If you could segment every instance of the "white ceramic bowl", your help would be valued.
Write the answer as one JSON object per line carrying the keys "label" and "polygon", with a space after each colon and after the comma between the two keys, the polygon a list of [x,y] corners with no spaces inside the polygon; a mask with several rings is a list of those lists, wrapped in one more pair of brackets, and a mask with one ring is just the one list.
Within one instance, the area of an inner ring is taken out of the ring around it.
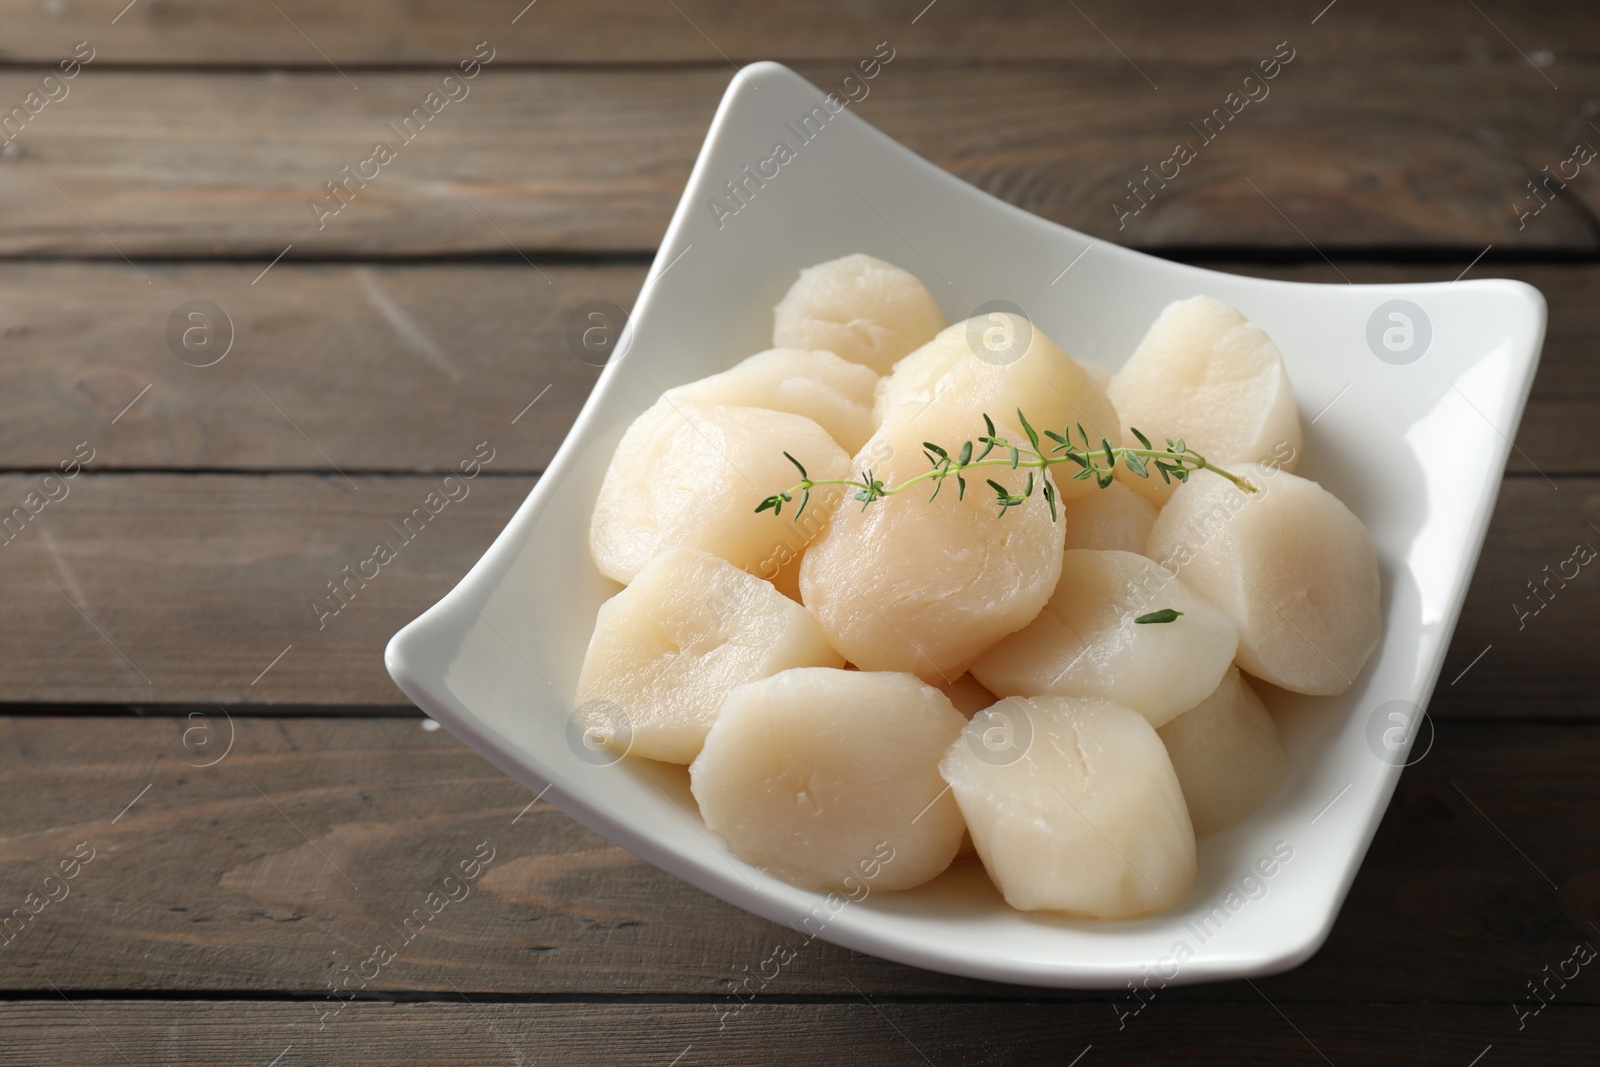
{"label": "white ceramic bowl", "polygon": [[[393,637],[387,667],[406,696],[496,765],[604,837],[718,897],[795,929],[793,948],[811,936],[908,964],[993,980],[1062,987],[1118,987],[1151,971],[1174,983],[1260,975],[1297,966],[1323,943],[1405,763],[1416,715],[1431,695],[1475,565],[1541,346],[1546,308],[1536,289],[1503,279],[1388,286],[1294,284],[1232,276],[1172,263],[1083,236],[1000,202],[930,165],[848,112],[831,115],[818,89],[778,64],[755,63],[730,83],[623,339],[552,465],[493,545],[453,592]],[[1350,692],[1336,699],[1269,694],[1294,763],[1290,779],[1264,811],[1200,844],[1198,882],[1180,907],[1143,920],[1101,923],[1018,913],[1005,906],[975,861],[963,861],[925,887],[844,904],[786,885],[735,859],[701,824],[682,769],[635,759],[599,766],[570,721],[578,670],[600,603],[617,589],[594,570],[587,547],[588,520],[605,467],[624,428],[665,389],[723,369],[769,344],[772,307],[803,266],[861,250],[918,273],[954,322],[992,298],[1014,301],[1071,354],[1117,367],[1167,302],[1203,292],[1229,302],[1269,332],[1285,354],[1309,436],[1300,473],[1323,483],[1367,523],[1382,561],[1384,642]],[[746,166],[766,177],[734,215],[711,209]],[[795,158],[758,170],[783,140]],[[1264,878],[1257,865],[1276,848],[1280,860]],[[796,132],[815,113],[808,142]]]}

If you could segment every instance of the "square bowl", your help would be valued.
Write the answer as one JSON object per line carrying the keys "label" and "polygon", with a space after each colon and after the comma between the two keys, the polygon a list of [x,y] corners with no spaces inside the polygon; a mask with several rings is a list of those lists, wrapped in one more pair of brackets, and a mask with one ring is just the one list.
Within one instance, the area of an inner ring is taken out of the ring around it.
{"label": "square bowl", "polygon": [[[784,66],[760,62],[740,70],[729,87],[615,354],[548,470],[492,546],[452,592],[393,637],[385,653],[389,672],[409,698],[487,759],[601,835],[695,886],[797,932],[908,964],[985,979],[1054,987],[1111,988],[1154,973],[1170,984],[1264,975],[1297,966],[1323,943],[1412,749],[1476,563],[1543,340],[1545,301],[1531,286],[1499,279],[1404,285],[1316,285],[1249,279],[1165,261],[1076,233],[991,198],[901,147]],[[718,371],[769,345],[772,308],[804,265],[863,251],[918,273],[953,322],[990,300],[1012,300],[1069,353],[1116,369],[1167,302],[1204,293],[1234,305],[1276,339],[1287,362],[1308,436],[1300,472],[1336,493],[1366,524],[1377,547],[1383,584],[1384,640],[1354,686],[1340,698],[1306,698],[1264,688],[1294,765],[1289,779],[1268,805],[1241,824],[1200,841],[1197,883],[1169,912],[1131,921],[1095,922],[1016,912],[1005,905],[975,860],[963,860],[915,891],[872,894],[855,902],[794,888],[734,858],[700,821],[683,767],[599,756],[583,743],[573,706],[577,675],[600,604],[617,589],[591,565],[586,531],[599,484],[621,433],[666,389]]]}

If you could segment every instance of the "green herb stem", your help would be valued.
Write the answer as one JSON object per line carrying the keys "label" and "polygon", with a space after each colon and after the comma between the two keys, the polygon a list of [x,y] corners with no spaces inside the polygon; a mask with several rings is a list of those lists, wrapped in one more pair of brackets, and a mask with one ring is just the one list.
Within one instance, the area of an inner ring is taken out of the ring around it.
{"label": "green herb stem", "polygon": [[1137,476],[1149,478],[1152,464],[1165,482],[1185,481],[1194,470],[1209,470],[1249,494],[1258,490],[1249,480],[1218,467],[1180,440],[1167,439],[1168,448],[1158,451],[1137,428],[1131,431],[1144,447],[1114,447],[1103,438],[1099,447],[1092,447],[1081,424],[1075,426],[1081,445],[1072,442],[1072,426],[1059,433],[1043,431],[1056,446],[1045,452],[1039,435],[1019,409],[1017,414],[1030,444],[1016,444],[996,435],[994,423],[987,414],[983,415],[988,433],[973,441],[964,442],[953,458],[949,449],[930,442],[923,442],[930,469],[890,487],[874,477],[870,469],[862,472],[861,478],[813,479],[793,456],[783,453],[801,473],[801,480],[786,491],[765,498],[755,510],[781,514],[782,505],[800,496],[799,518],[814,488],[836,486],[855,489],[854,498],[866,505],[923,483],[934,483],[934,498],[946,480],[955,477],[961,499],[966,491],[965,472],[982,468],[1029,469],[1029,478],[1023,493],[1014,493],[990,478],[986,482],[995,493],[1000,515],[1032,496],[1037,482],[1055,520],[1057,493],[1050,477],[1035,479],[1033,471],[1070,463],[1078,467],[1074,480],[1094,479],[1101,488],[1109,487],[1117,461]]}

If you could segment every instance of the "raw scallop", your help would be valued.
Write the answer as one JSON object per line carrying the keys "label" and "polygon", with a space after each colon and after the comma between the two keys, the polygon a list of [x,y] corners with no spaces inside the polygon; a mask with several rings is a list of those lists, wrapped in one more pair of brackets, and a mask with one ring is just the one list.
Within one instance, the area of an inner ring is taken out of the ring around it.
{"label": "raw scallop", "polygon": [[577,692],[578,707],[609,704],[607,717],[625,724],[629,753],[685,765],[697,755],[724,699],[734,687],[798,666],[842,667],[845,661],[831,648],[809,612],[764,581],[713,555],[677,546],[665,550],[640,571],[633,583],[601,606],[580,674]]}
{"label": "raw scallop", "polygon": [[[999,312],[953,325],[901,361],[878,383],[877,416],[883,422],[905,405],[920,406],[934,400],[980,408],[996,419],[1017,427],[1016,411],[1020,408],[1036,430],[1058,432],[1081,423],[1093,448],[1106,439],[1117,442],[1121,431],[1116,409],[1094,377],[1029,321],[1012,313]],[[1080,495],[1095,487],[1091,481],[1072,481],[1064,477],[1058,480],[1067,496]],[[1042,437],[1047,453],[1054,443]],[[1027,445],[1025,436],[1011,438]],[[1082,444],[1074,430],[1073,443]]]}
{"label": "raw scallop", "polygon": [[1262,806],[1281,786],[1290,768],[1289,758],[1281,743],[1278,728],[1265,706],[1237,669],[1231,667],[1214,694],[1158,729],[1179,780],[1197,837],[1228,829]]}
{"label": "raw scallop", "polygon": [[1107,550],[1113,549],[1142,554],[1159,509],[1148,500],[1119,481],[1115,481],[1103,490],[1086,493],[1064,503],[1063,513],[1066,530],[1065,543],[1067,550],[1072,548]]}
{"label": "raw scallop", "polygon": [[799,668],[738,687],[729,694],[699,756],[690,767],[691,788],[706,823],[738,857],[793,884],[813,889],[867,884],[873,890],[905,889],[923,883],[945,869],[956,855],[965,825],[938,772],[939,761],[966,723],[940,692],[908,674]]}
{"label": "raw scallop", "polygon": [[878,375],[867,367],[843,359],[829,351],[770,349],[745,359],[728,370],[668,391],[667,395],[701,404],[755,407],[787,412],[813,419],[849,454],[856,453],[877,426],[873,413]]}
{"label": "raw scallop", "polygon": [[1378,643],[1381,631],[1380,584],[1375,548],[1363,524],[1345,505],[1313,481],[1257,465],[1241,465],[1231,470],[1259,488],[1250,496],[1211,472],[1198,472],[1176,492],[1157,519],[1149,543],[1150,556],[1178,569],[1183,581],[1232,617],[1239,631],[1238,667],[1260,679],[1299,693],[1331,696],[1349,689]]}
{"label": "raw scallop", "polygon": [[814,478],[837,478],[849,471],[849,458],[818,423],[802,416],[756,408],[702,405],[664,396],[632,424],[618,445],[600,489],[591,524],[591,550],[601,573],[625,584],[666,547],[680,545],[710,552],[756,575],[773,579],[783,565],[795,559],[816,532],[817,515],[802,516],[798,524],[787,507],[782,518],[754,511],[763,498],[796,485],[800,477],[783,452],[796,456]]}
{"label": "raw scallop", "polygon": [[[1130,359],[1113,377],[1108,391],[1125,427],[1137,427],[1160,450],[1168,438],[1179,439],[1215,463],[1272,462],[1291,472],[1304,444],[1291,384],[1280,351],[1268,335],[1235,309],[1211,297],[1197,296],[1171,303],[1161,312]],[[1152,470],[1149,480],[1123,471],[1123,479],[1142,494],[1161,504],[1174,489]],[[1121,442],[1131,448],[1139,445],[1130,433]]]}
{"label": "raw scallop", "polygon": [[860,253],[805,268],[774,310],[774,347],[830,351],[844,359],[867,366],[879,374],[887,372],[896,361],[934,336],[947,323],[943,313],[920,279],[905,270]]}
{"label": "raw scallop", "polygon": [[[951,476],[931,500],[932,484],[920,485],[865,506],[846,500],[803,557],[800,574],[801,595],[837,649],[862,670],[910,671],[934,686],[955,682],[984,649],[1032,621],[1051,594],[1061,569],[1062,523],[1052,521],[1041,491],[998,518],[994,492],[984,482],[990,476],[1016,494],[1025,488],[1026,472],[997,466],[970,471],[964,500]],[[889,487],[930,470],[922,442],[942,443],[954,457],[962,443],[985,433],[980,411],[970,408],[934,403],[914,417],[894,417],[875,434],[855,463],[857,474],[876,455],[873,476]],[[1000,434],[1017,432],[997,421]]]}
{"label": "raw scallop", "polygon": [[[1030,625],[999,643],[972,663],[972,674],[990,691],[1031,696],[1050,695],[1105,698],[1139,711],[1156,727],[1203,701],[1217,686],[1233,661],[1239,641],[1233,620],[1178,579],[1145,557],[1124,551],[1066,550],[1060,580],[1046,607]],[[1140,624],[1134,620],[1168,607],[1183,614],[1172,622]]]}
{"label": "raw scallop", "polygon": [[1121,919],[1157,911],[1178,902],[1190,889],[1196,873],[1195,838],[1179,783],[1160,737],[1140,714],[1109,701],[1066,697],[1010,698],[974,717],[940,763],[989,875],[1010,905],[1024,911],[1049,910],[1098,919]]}

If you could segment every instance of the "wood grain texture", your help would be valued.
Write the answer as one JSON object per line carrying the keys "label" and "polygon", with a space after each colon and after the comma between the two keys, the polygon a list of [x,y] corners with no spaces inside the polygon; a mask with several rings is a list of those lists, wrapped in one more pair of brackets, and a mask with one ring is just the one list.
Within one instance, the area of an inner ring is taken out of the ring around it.
{"label": "wood grain texture", "polygon": [[[17,907],[83,841],[88,856],[63,899],[47,905],[0,949],[0,986],[14,992],[176,991],[327,996],[333,983],[348,996],[460,991],[471,994],[685,996],[708,998],[722,1008],[781,943],[798,954],[765,988],[754,978],[745,997],[851,996],[851,984],[869,996],[1088,1001],[1111,1019],[1115,994],[1040,990],[959,979],[894,964],[813,940],[722,903],[596,837],[498,772],[442,732],[425,732],[419,719],[231,718],[212,708],[204,716],[0,718],[0,744],[19,757],[0,764],[0,889],[6,909]],[[1327,945],[1302,968],[1255,982],[1273,1002],[1443,1002],[1489,1004],[1511,1022],[1510,1003],[1582,941],[1600,942],[1590,923],[1600,924],[1600,726],[1451,722],[1403,779]],[[476,879],[425,923],[405,919],[474,856],[489,858]],[[1250,986],[1237,982],[1162,991],[1150,1018],[1167,1001],[1257,1001]],[[1600,1004],[1600,984],[1574,980],[1555,997],[1558,1005]],[[362,964],[380,942],[395,952],[381,967]]]}
{"label": "wood grain texture", "polygon": [[[569,429],[599,372],[573,355],[566,339],[567,320],[581,304],[598,299],[629,307],[643,278],[644,267],[546,265],[543,276],[521,261],[511,266],[278,266],[252,286],[262,267],[222,264],[146,267],[149,286],[124,264],[7,264],[0,270],[0,468],[52,468],[82,440],[95,447],[94,469],[359,470],[388,471],[450,470],[475,442],[490,439],[498,451],[492,471],[541,471]],[[226,315],[190,322],[182,308],[207,300]],[[191,335],[195,353],[182,346],[183,329],[205,330],[213,318],[212,333]],[[194,366],[219,356],[231,330],[232,349],[212,366]]]}
{"label": "wood grain texture", "polygon": [[1491,1006],[1331,1004],[1293,1005],[1285,1012],[1261,1000],[1222,1006],[1158,1002],[1120,1031],[1106,1007],[1086,1004],[933,1004],[869,1002],[752,1005],[734,1024],[719,1030],[718,1008],[701,1004],[476,1003],[469,997],[440,1003],[398,1004],[353,1003],[320,1031],[310,1005],[278,1003],[87,1000],[24,1002],[0,1005],[0,1035],[15,1063],[124,1067],[130,1062],[217,1067],[258,1067],[279,1055],[281,1067],[312,1063],[389,1067],[397,1063],[598,1063],[655,1067],[674,1064],[812,1066],[822,1061],[856,1064],[1068,1065],[1073,1060],[1175,1067],[1233,1067],[1241,1063],[1304,1064],[1467,1064],[1490,1044],[1505,1063],[1589,1063],[1600,1029],[1600,1009],[1553,1007],[1519,1034]]}
{"label": "wood grain texture", "polygon": [[[300,259],[514,253],[648,252],[658,244],[731,72],[728,68],[524,70],[488,68],[406,144],[389,127],[418,107],[441,76],[435,71],[360,73],[358,90],[337,73],[139,73],[86,69],[62,101],[46,106],[0,155],[0,178],[10,209],[0,221],[0,255],[160,258],[203,256]],[[1574,101],[1600,90],[1600,63],[1564,70],[1565,92],[1554,92],[1522,58],[1491,62],[1356,66],[1309,43],[1268,87],[1271,93],[1207,135],[1200,125],[1243,81],[1240,62],[1123,64],[966,66],[899,62],[880,72],[858,114],[950,172],[1036,214],[1125,244],[1160,249],[1268,246],[1307,255],[1344,249],[1447,247],[1473,255],[1485,247],[1595,253],[1594,183],[1579,176],[1532,217],[1528,181],[1571,157],[1575,141],[1600,141]],[[397,153],[335,216],[320,218],[311,206],[341,170],[371,156],[380,139]],[[1143,209],[1129,186],[1172,155],[1181,141],[1197,154],[1170,182],[1148,186]],[[0,73],[0,101],[25,98],[37,77]],[[805,66],[801,72],[832,85],[839,72]]]}
{"label": "wood grain texture", "polygon": [[[382,647],[395,631],[447,592],[493,540],[532,485],[532,477],[479,474],[460,503],[450,503],[411,541],[403,543],[394,528],[441,485],[441,476],[244,476],[81,473],[0,551],[0,575],[19,624],[0,629],[0,694],[12,703],[394,705],[405,703],[382,667]],[[1586,567],[1566,588],[1549,586],[1547,607],[1524,619],[1512,607],[1534,608],[1527,582],[1541,581],[1582,542],[1600,546],[1600,484],[1594,478],[1508,478],[1446,665],[1433,713],[1438,717],[1595,717],[1600,664],[1592,655],[1600,585]],[[324,626],[315,604],[335,604],[326,585],[370,555],[380,539],[401,547],[400,555]],[[44,486],[42,475],[0,475],[0,500],[13,507]],[[1447,684],[1491,643],[1463,685]],[[472,457],[472,436],[465,434],[452,458]],[[257,676],[290,644],[295,647],[258,680]]]}
{"label": "wood grain texture", "polygon": [[[1574,979],[1536,1016],[1528,988],[1600,934],[1598,586],[1587,568],[1530,616],[1529,585],[1600,534],[1600,467],[1594,458],[1600,193],[1589,167],[1536,214],[1530,184],[1600,136],[1587,100],[1600,93],[1593,4],[1423,0],[1410,4],[979,1],[562,0],[231,3],[203,0],[0,0],[0,117],[14,116],[46,69],[87,39],[96,59],[0,149],[0,517],[84,443],[95,459],[16,534],[0,537],[0,711],[0,850],[0,1046],[3,1064],[590,1063],[1151,1063],[1591,1063],[1600,1035],[1600,983]],[[548,462],[596,378],[564,341],[568,316],[588,299],[630,306],[735,65],[772,57],[831,89],[883,40],[896,51],[855,111],[936,164],[1015,205],[1098,236],[1174,255],[1255,259],[1235,270],[1301,281],[1448,280],[1491,244],[1471,276],[1521,276],[1546,292],[1552,314],[1544,361],[1437,695],[1431,749],[1403,778],[1326,947],[1301,969],[1267,979],[1161,991],[1151,1000],[995,985],[933,974],[812,941],[754,1004],[733,995],[790,932],[704,895],[589,833],[405,709],[380,660],[387,636],[444,593],[490,543]],[[311,204],[482,42],[496,51],[487,70],[320,229]],[[1136,215],[1117,219],[1131,182],[1166,158],[1280,40],[1296,59]],[[336,617],[316,618],[329,581],[369,554],[482,441],[495,457]],[[197,299],[226,309],[235,345],[217,366],[186,366],[167,339],[174,310]],[[414,915],[447,876],[492,853],[465,895],[422,924]],[[329,993],[381,943],[399,948],[354,1001]],[[74,849],[93,850],[55,903],[37,905]],[[1432,265],[1352,263],[1406,251]],[[1494,266],[1502,255],[1559,265]]]}
{"label": "wood grain texture", "polygon": [[[406,704],[382,667],[382,647],[392,633],[446,593],[481,555],[531,488],[532,478],[480,473],[461,488],[436,475],[411,477],[102,475],[79,473],[60,502],[48,503],[0,552],[7,594],[25,597],[27,624],[0,631],[0,692],[13,701],[99,701],[113,691],[132,703]],[[372,556],[381,541],[398,554],[372,581],[352,587],[354,598],[329,619],[321,613],[341,604],[329,585]],[[45,492],[42,475],[0,477],[0,499],[21,504],[29,492]],[[432,494],[446,503],[428,522],[404,523]],[[449,466],[476,455],[471,436],[464,434]]]}
{"label": "wood grain texture", "polygon": [[[548,462],[586,398],[598,371],[574,357],[566,336],[567,322],[582,303],[599,299],[630,308],[646,268],[543,263],[540,274],[521,261],[504,264],[278,265],[254,286],[260,267],[225,264],[146,265],[150,286],[122,263],[0,263],[0,469],[52,468],[81,441],[93,442],[97,470],[135,469],[318,471],[426,471],[452,468],[464,443],[491,438],[499,451],[494,470],[536,474]],[[1600,282],[1600,267],[1487,263],[1468,276],[1516,277],[1542,289],[1550,306],[1545,350],[1509,469],[1530,474],[1600,474],[1600,457],[1592,448],[1593,412],[1600,401],[1600,311],[1591,296]],[[202,298],[224,309],[234,332],[233,350],[214,367],[193,367],[175,357],[166,332],[177,308]],[[1468,264],[1421,265],[1340,264],[1338,271],[1356,283],[1449,281]],[[1319,263],[1301,266],[1205,262],[1220,269],[1288,280],[1342,283],[1334,267]],[[1306,419],[1315,413],[1311,398],[1301,398]],[[539,402],[510,425],[535,396]]]}
{"label": "wood grain texture", "polygon": [[1562,479],[1553,483],[1534,477],[1506,479],[1445,663],[1431,711],[1435,716],[1597,718],[1600,713],[1592,696],[1600,685],[1600,657],[1595,656],[1589,620],[1600,608],[1600,576],[1579,565],[1577,578],[1563,584],[1558,572],[1572,573],[1579,545],[1600,550],[1600,484],[1592,479]]}
{"label": "wood grain texture", "polygon": [[78,39],[91,37],[107,62],[196,65],[449,64],[488,38],[510,62],[565,64],[835,58],[852,61],[885,37],[910,56],[967,59],[1057,58],[1120,61],[1119,52],[1140,59],[1231,59],[1252,57],[1263,43],[1311,37],[1364,58],[1473,59],[1517,57],[1496,26],[1528,53],[1548,52],[1548,72],[1558,83],[1565,62],[1593,52],[1584,4],[1486,5],[1494,23],[1465,5],[1439,0],[1384,6],[1345,4],[1324,13],[1327,1],[1228,0],[1201,6],[1160,0],[1131,3],[1089,0],[1074,6],[1034,0],[982,5],[975,0],[856,3],[834,0],[800,6],[768,1],[676,0],[673,5],[611,0],[550,0],[463,4],[439,0],[382,0],[355,5],[296,0],[242,7],[219,0],[174,0],[136,5],[110,25],[124,3],[40,4],[25,0],[0,2],[0,23],[8,27],[0,58],[12,62],[52,62]]}

